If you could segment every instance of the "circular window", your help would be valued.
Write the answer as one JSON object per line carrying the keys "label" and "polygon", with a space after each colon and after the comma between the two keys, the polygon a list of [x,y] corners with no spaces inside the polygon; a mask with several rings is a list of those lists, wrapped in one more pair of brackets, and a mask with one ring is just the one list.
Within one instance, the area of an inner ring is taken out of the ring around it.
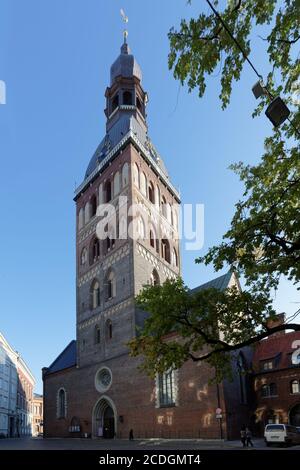
{"label": "circular window", "polygon": [[106,367],[103,367],[97,371],[95,378],[95,386],[98,391],[103,392],[109,389],[111,385],[112,381],[112,374],[110,369]]}

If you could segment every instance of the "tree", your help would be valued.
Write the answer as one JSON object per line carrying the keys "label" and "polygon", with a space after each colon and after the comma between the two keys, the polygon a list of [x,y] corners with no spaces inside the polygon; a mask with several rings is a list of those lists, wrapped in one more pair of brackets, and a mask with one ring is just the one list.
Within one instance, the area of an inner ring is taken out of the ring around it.
{"label": "tree", "polygon": [[[130,344],[133,355],[144,354],[143,367],[151,374],[173,366],[180,367],[188,358],[197,361],[205,360],[215,367],[218,378],[229,371],[230,353],[243,346],[252,344],[278,331],[292,329],[300,331],[300,324],[285,323],[279,327],[270,327],[269,319],[275,318],[271,305],[271,290],[278,287],[281,276],[287,276],[291,282],[298,284],[300,277],[300,161],[299,148],[300,114],[298,97],[300,85],[300,58],[297,49],[300,39],[300,0],[229,0],[224,10],[220,12],[222,21],[213,11],[209,14],[200,13],[199,17],[190,21],[182,20],[179,31],[172,28],[169,33],[170,46],[169,63],[175,78],[188,85],[189,90],[198,89],[200,98],[204,95],[208,78],[221,65],[221,88],[220,99],[223,110],[229,104],[233,83],[239,80],[246,61],[250,54],[253,35],[258,33],[261,26],[269,33],[260,39],[265,46],[271,68],[264,84],[265,91],[252,117],[259,115],[273,98],[280,95],[291,111],[289,118],[280,128],[273,128],[272,135],[265,139],[265,148],[260,163],[255,166],[245,165],[241,162],[231,166],[245,185],[244,197],[238,202],[229,230],[224,234],[222,243],[209,249],[206,255],[197,259],[197,263],[212,264],[216,271],[228,266],[245,279],[246,291],[232,289],[222,292],[215,290],[202,291],[194,295],[189,293],[182,280],[168,281],[162,286],[146,287],[137,298],[138,304],[150,314],[142,331]],[[220,8],[220,2],[215,0],[212,8]],[[231,38],[230,32],[238,43]]]}

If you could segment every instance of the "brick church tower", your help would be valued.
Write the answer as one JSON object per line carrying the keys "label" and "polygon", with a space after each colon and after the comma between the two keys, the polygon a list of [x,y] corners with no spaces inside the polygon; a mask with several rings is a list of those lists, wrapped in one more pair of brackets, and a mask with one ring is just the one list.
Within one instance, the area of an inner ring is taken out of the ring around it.
{"label": "brick church tower", "polygon": [[[139,372],[140,358],[129,358],[127,343],[136,333],[137,327],[143,324],[146,314],[135,307],[134,298],[143,285],[161,283],[180,274],[180,261],[178,228],[180,196],[172,184],[162,160],[149,138],[146,116],[147,95],[142,86],[141,70],[125,39],[119,56],[110,69],[110,85],[106,90],[106,133],[89,163],[82,183],[75,192],[76,212],[76,254],[77,340],[71,342],[49,367],[43,369],[44,393],[44,429],[46,437],[59,436],[127,437],[130,429],[134,430],[135,437],[219,437],[220,423],[213,418],[215,408],[223,407],[224,391],[208,384],[213,372],[207,365],[188,363],[178,371],[165,372],[153,380]],[[225,287],[234,282],[233,275],[228,274],[218,279],[218,286]]]}
{"label": "brick church tower", "polygon": [[[177,210],[179,195],[171,183],[162,161],[149,139],[146,118],[147,95],[143,89],[141,69],[125,41],[121,48],[121,53],[111,67],[110,85],[106,90],[106,134],[89,163],[83,182],[76,191],[77,233],[76,251],[77,255],[77,363],[79,367],[101,362],[127,353],[126,343],[135,335],[136,327],[142,320],[134,305],[133,299],[143,285],[148,283],[164,282],[167,277],[173,277],[179,274],[178,216]],[[100,212],[106,213],[103,204],[109,204],[115,216],[106,217],[107,223],[102,222],[104,234],[99,241],[96,231]]]}

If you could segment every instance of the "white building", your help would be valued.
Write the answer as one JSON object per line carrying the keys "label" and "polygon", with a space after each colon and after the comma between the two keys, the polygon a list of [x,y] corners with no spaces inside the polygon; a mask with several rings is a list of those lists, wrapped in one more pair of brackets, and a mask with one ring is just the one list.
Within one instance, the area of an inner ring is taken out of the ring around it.
{"label": "white building", "polygon": [[0,434],[9,437],[27,435],[31,435],[32,423],[32,412],[33,390],[35,382],[34,378],[28,367],[17,351],[12,348],[0,332]]}

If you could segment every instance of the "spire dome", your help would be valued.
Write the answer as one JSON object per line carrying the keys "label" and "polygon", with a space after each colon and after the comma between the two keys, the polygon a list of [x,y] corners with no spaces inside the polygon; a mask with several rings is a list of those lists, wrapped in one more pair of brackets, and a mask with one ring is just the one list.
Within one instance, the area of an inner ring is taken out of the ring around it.
{"label": "spire dome", "polygon": [[137,77],[142,82],[142,74],[141,69],[135,58],[131,52],[129,45],[127,43],[125,38],[124,42],[121,47],[121,52],[117,59],[112,65],[110,71],[110,84],[112,85],[117,77],[120,76],[127,78]]}

